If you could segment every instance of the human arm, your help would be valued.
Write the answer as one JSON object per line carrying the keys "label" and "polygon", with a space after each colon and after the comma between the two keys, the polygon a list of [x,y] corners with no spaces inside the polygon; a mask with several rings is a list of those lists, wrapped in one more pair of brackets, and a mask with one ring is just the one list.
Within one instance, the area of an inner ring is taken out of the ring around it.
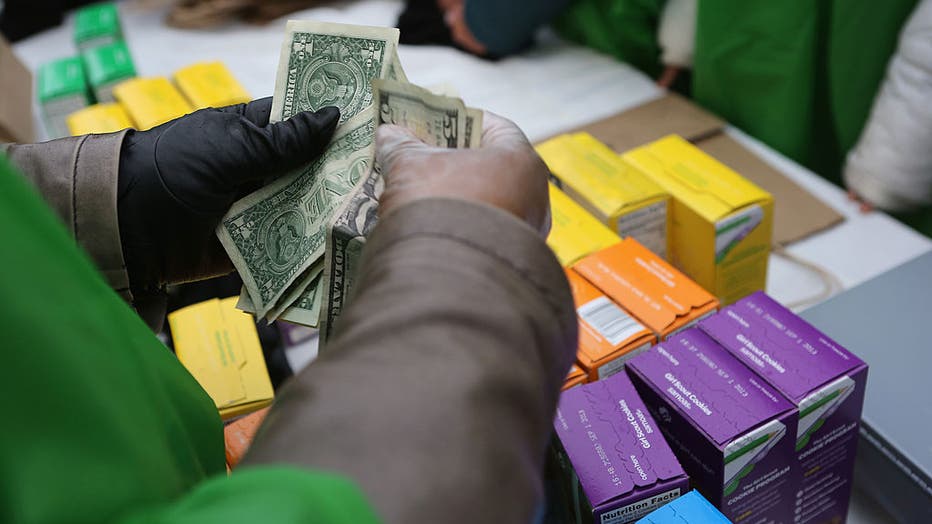
{"label": "human arm", "polygon": [[248,104],[201,110],[149,130],[69,138],[38,144],[8,146],[8,155],[56,211],[82,247],[89,252],[114,289],[133,302],[140,314],[153,326],[164,316],[164,286],[229,273],[233,266],[214,235],[216,225],[234,199],[257,187],[264,179],[279,176],[314,159],[328,143],[340,114],[333,107],[314,113],[300,113],[283,122],[269,124],[271,97]]}
{"label": "human arm", "polygon": [[886,76],[875,99],[873,108],[858,142],[848,155],[844,171],[844,179],[852,198],[860,203],[862,211],[868,211],[875,206],[889,212],[903,212],[914,211],[932,204],[932,152],[929,147],[932,137],[932,107],[927,101],[932,82],[932,0],[925,0],[918,4],[902,31],[898,48],[889,63]]}
{"label": "human arm", "polygon": [[380,208],[381,221],[366,245],[356,287],[358,293],[340,321],[326,351],[280,394],[241,467],[287,463],[342,473],[357,482],[385,522],[530,522],[540,500],[543,459],[559,389],[575,353],[577,333],[572,301],[564,274],[540,235],[548,229],[546,168],[514,126],[487,115],[491,128],[483,136],[483,151],[439,151],[417,143],[411,136],[385,126],[379,129],[377,154],[387,181]]}
{"label": "human arm", "polygon": [[454,41],[468,51],[480,55],[504,56],[518,52],[529,45],[536,31],[549,22],[570,4],[570,0],[548,0],[503,2],[491,0],[438,0],[439,4]]}

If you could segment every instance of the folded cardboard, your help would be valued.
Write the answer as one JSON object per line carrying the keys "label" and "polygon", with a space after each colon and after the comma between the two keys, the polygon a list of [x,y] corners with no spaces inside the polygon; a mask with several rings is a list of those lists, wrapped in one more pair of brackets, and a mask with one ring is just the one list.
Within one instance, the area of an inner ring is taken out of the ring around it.
{"label": "folded cardboard", "polygon": [[562,389],[567,390],[585,383],[586,381],[586,373],[577,365],[573,363],[566,378]]}
{"label": "folded cardboard", "polygon": [[621,308],[604,294],[572,269],[567,269],[566,272],[574,300],[577,313],[579,338],[577,357],[578,364],[587,375],[587,382],[606,378],[621,371],[626,361],[650,347],[656,340],[653,332]]}
{"label": "folded cardboard", "polygon": [[609,378],[564,392],[560,399],[554,423],[556,434],[555,445],[565,489],[579,523],[621,524],[632,522],[685,493],[688,488],[688,478],[626,375],[619,373]]}
{"label": "folded cardboard", "polygon": [[723,120],[676,94],[667,95],[599,121],[584,125],[576,131],[587,131],[619,154],[671,134],[680,135],[774,196],[774,242],[783,246],[828,228],[844,220],[842,215],[800,186],[780,171],[731,137]]}
{"label": "folded cardboard", "polygon": [[0,35],[0,97],[0,143],[11,142],[30,143],[36,140],[32,108],[33,84],[32,75],[28,68],[17,58],[8,42]]}
{"label": "folded cardboard", "polygon": [[85,49],[81,54],[82,61],[86,72],[88,82],[98,103],[110,103],[114,101],[113,88],[120,83],[136,76],[136,71],[128,48],[124,41],[120,40],[115,42]]}
{"label": "folded cardboard", "polygon": [[573,269],[596,287],[608,297],[653,331],[660,341],[681,330],[686,329],[717,310],[719,303],[714,297],[686,276],[630,237],[615,245],[590,255],[574,265]]}
{"label": "folded cardboard", "polygon": [[226,66],[221,62],[200,62],[176,71],[174,75],[175,82],[179,89],[195,109],[211,107],[222,107],[237,104],[250,102],[252,98],[242,85],[235,78]]}
{"label": "folded cardboard", "polygon": [[672,135],[625,153],[623,158],[649,176],[673,196],[670,242],[672,262],[726,305],[751,293],[765,288],[773,226],[773,199],[771,195],[678,136]]}
{"label": "folded cardboard", "polygon": [[183,308],[168,315],[175,351],[178,358],[214,401],[223,419],[228,419],[255,411],[269,405],[274,395],[253,317],[236,309],[237,297],[222,299],[214,299]]}
{"label": "folded cardboard", "polygon": [[551,228],[547,241],[548,246],[552,249],[561,264],[567,267],[589,254],[614,244],[620,241],[619,237],[559,189],[551,183],[549,189],[551,212]]}
{"label": "folded cardboard", "polygon": [[693,490],[677,499],[659,508],[640,520],[635,524],[732,524],[729,520],[697,491]]}
{"label": "folded cardboard", "polygon": [[109,103],[105,104],[96,104],[80,110],[68,116],[66,120],[70,134],[74,136],[89,134],[95,134],[115,132],[132,127],[132,123],[122,106],[116,103]]}
{"label": "folded cardboard", "polygon": [[572,135],[562,135],[537,146],[537,150],[555,176],[561,181],[563,190],[571,197],[622,238],[633,237],[663,258],[667,256],[669,195],[657,184],[625,162],[609,148],[586,133],[577,133]]}
{"label": "folded cardboard", "polygon": [[102,45],[111,44],[123,38],[117,7],[115,3],[107,2],[89,5],[78,10],[75,15],[74,22],[74,41],[79,51]]}
{"label": "folded cardboard", "polygon": [[757,293],[723,309],[718,315],[702,321],[700,328],[797,406],[798,428],[795,437],[796,458],[792,476],[796,507],[800,508],[799,519],[803,522],[845,522],[849,502],[867,374],[867,365],[833,340],[763,293]]}
{"label": "folded cardboard", "polygon": [[729,518],[739,522],[793,522],[796,493],[792,481],[792,467],[795,460],[794,448],[797,425],[796,410],[789,401],[698,328],[682,332],[631,360],[626,367],[645,403],[690,477],[692,485]]}
{"label": "folded cardboard", "polygon": [[184,115],[193,111],[192,107],[172,83],[168,79],[161,77],[151,77],[149,78],[135,78],[121,83],[114,88],[113,92],[115,97],[123,106],[138,129],[146,130]]}

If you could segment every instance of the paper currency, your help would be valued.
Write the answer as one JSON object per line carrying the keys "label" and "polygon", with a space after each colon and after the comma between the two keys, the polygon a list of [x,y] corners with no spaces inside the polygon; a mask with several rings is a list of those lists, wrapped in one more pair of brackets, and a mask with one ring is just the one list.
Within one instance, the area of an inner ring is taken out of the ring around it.
{"label": "paper currency", "polygon": [[[336,212],[328,230],[325,260],[321,283],[323,289],[320,315],[320,349],[324,350],[336,320],[344,311],[352,295],[356,273],[367,236],[377,222],[378,199],[384,184],[376,165],[370,172],[354,190],[343,206]],[[387,80],[373,81],[379,123],[390,123],[406,127],[422,140],[433,146],[449,148],[478,147],[481,139],[482,111],[468,108],[458,99],[436,94],[413,85]]]}
{"label": "paper currency", "polygon": [[397,57],[398,29],[392,28],[347,25],[304,20],[290,20],[286,25],[286,33],[281,52],[277,73],[270,120],[274,122],[284,120],[301,111],[316,111],[328,106],[337,106],[341,112],[341,125],[372,104],[371,79],[385,78],[391,70],[403,77],[400,65],[393,66]]}
{"label": "paper currency", "polygon": [[466,107],[460,99],[438,95],[412,84],[382,79],[373,81],[374,95],[376,99],[378,124],[388,123],[402,126],[411,131],[415,136],[429,145],[447,148],[460,148],[465,146]]}
{"label": "paper currency", "polygon": [[220,222],[217,235],[243,280],[259,316],[265,316],[275,305],[290,286],[323,256],[327,225],[333,212],[369,168],[372,162],[375,124],[374,109],[365,110],[338,128],[330,145],[320,158],[308,166],[280,179],[236,202]]}

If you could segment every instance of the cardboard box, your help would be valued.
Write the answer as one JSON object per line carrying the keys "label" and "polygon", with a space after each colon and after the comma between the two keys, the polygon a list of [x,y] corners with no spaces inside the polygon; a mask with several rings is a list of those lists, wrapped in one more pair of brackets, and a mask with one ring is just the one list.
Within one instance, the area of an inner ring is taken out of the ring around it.
{"label": "cardboard box", "polygon": [[670,197],[660,186],[622,160],[617,154],[587,133],[577,133],[572,135],[562,135],[537,146],[537,150],[557,178],[561,181],[563,190],[604,224],[623,238],[632,237],[665,259],[668,247],[668,214]]}
{"label": "cardboard box", "polygon": [[643,171],[673,196],[671,238],[671,261],[726,305],[751,293],[765,288],[773,226],[773,199],[769,194],[678,136],[672,135],[626,153],[623,158]]}
{"label": "cardboard box", "polygon": [[639,393],[688,474],[693,485],[729,518],[737,522],[793,522],[795,493],[792,480],[792,469],[797,418],[795,409],[790,402],[699,329],[690,329],[656,346],[629,362],[627,368]]}
{"label": "cardboard box", "polygon": [[662,505],[675,499],[687,491],[689,480],[627,376],[621,372],[609,378],[564,392],[560,399],[554,423],[556,433],[555,446],[568,500],[573,501],[577,522],[608,524],[621,524],[633,522]]}
{"label": "cardboard box", "polygon": [[37,96],[44,125],[49,139],[61,138],[69,135],[66,120],[68,115],[87,106],[90,102],[84,70],[80,58],[76,56],[61,59],[42,65],[38,71],[38,91]]}
{"label": "cardboard box", "polygon": [[168,79],[161,77],[137,78],[126,81],[116,86],[113,90],[114,96],[123,106],[139,130],[146,130],[194,111],[187,101]]}
{"label": "cardboard box", "polygon": [[114,102],[113,89],[117,84],[136,76],[136,71],[128,48],[122,40],[113,43],[86,49],[82,52],[81,56],[88,82],[98,103],[110,103]]}
{"label": "cardboard box", "polygon": [[575,303],[579,327],[579,339],[577,359],[579,365],[587,375],[589,382],[606,378],[622,370],[625,362],[636,355],[648,349],[656,340],[653,332],[626,312],[599,290],[574,271],[569,268],[566,272]]}
{"label": "cardboard box", "polygon": [[583,257],[620,241],[619,237],[565,194],[553,184],[549,184],[552,225],[547,241],[548,246],[553,250],[559,261],[564,267],[568,267]]}
{"label": "cardboard box", "polygon": [[33,84],[32,74],[29,69],[17,58],[8,42],[0,35],[0,97],[0,143],[11,142],[30,143],[36,140],[32,108]]}
{"label": "cardboard box", "polygon": [[67,117],[66,121],[70,134],[74,136],[89,134],[111,133],[132,127],[132,123],[125,111],[120,104],[110,103],[108,104],[96,104],[71,114]]}
{"label": "cardboard box", "polygon": [[230,422],[224,426],[224,432],[225,450],[227,467],[231,469],[235,468],[245,455],[252,443],[259,428],[267,415],[270,408],[263,408],[263,409],[247,415]]}
{"label": "cardboard box", "polygon": [[650,329],[661,341],[681,330],[686,329],[717,310],[719,303],[711,294],[633,239],[629,238],[620,243],[590,255],[574,265],[573,269]]}
{"label": "cardboard box", "polygon": [[77,48],[82,51],[94,47],[113,43],[123,38],[117,7],[115,3],[108,2],[89,5],[76,11],[74,22],[74,41]]}
{"label": "cardboard box", "polygon": [[654,511],[642,519],[638,520],[636,524],[732,524],[728,519],[697,491],[693,490],[686,494]]}
{"label": "cardboard box", "polygon": [[168,315],[176,356],[214,401],[223,419],[228,419],[255,411],[269,405],[274,395],[253,317],[236,309],[237,296],[221,300],[213,299],[183,308]]}
{"label": "cardboard box", "polygon": [[238,82],[226,66],[220,62],[200,62],[176,71],[174,75],[174,79],[177,86],[194,108],[221,107],[237,104],[250,102],[252,98],[242,85]]}
{"label": "cardboard box", "polygon": [[564,391],[575,387],[585,383],[586,381],[586,374],[578,365],[574,364],[571,367],[569,372],[562,387]]}
{"label": "cardboard box", "polygon": [[724,309],[717,315],[702,322],[700,328],[797,406],[798,428],[795,436],[794,491],[797,495],[794,505],[802,510],[798,516],[802,522],[844,522],[849,502],[867,375],[865,363],[808,323],[763,293],[756,293]]}

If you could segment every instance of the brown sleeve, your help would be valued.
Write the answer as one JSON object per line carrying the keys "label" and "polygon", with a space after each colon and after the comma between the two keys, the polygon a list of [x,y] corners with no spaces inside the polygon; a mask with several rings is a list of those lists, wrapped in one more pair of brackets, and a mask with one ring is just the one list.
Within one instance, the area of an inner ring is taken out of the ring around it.
{"label": "brown sleeve", "polygon": [[110,134],[73,137],[36,144],[11,145],[0,148],[0,152],[5,151],[11,161],[34,185],[50,207],[55,211],[76,241],[91,257],[109,285],[127,300],[132,300],[122,253],[117,216],[117,178],[120,148],[126,131]]}
{"label": "brown sleeve", "polygon": [[385,522],[530,523],[541,501],[543,461],[560,387],[575,355],[577,334],[573,303],[563,271],[539,235],[507,213],[491,207],[456,200],[436,199],[412,203],[383,218],[366,246],[357,283],[358,294],[348,308],[327,351],[293,380],[275,403],[244,464],[287,463],[342,473],[357,481]]}

